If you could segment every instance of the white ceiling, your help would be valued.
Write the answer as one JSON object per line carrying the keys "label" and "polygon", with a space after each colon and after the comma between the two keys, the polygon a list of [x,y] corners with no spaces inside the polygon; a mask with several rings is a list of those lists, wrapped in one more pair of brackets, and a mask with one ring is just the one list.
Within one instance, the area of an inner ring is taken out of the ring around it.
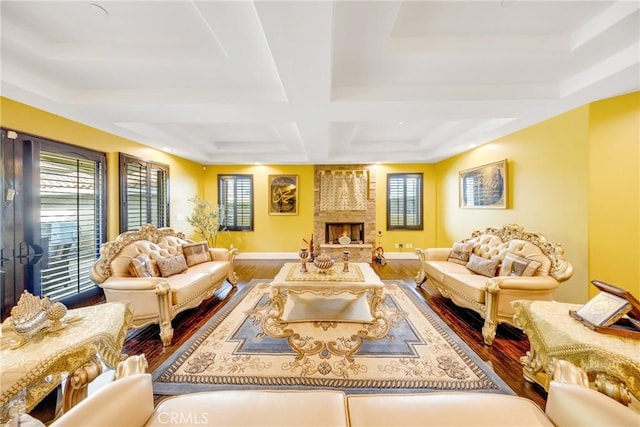
{"label": "white ceiling", "polygon": [[592,101],[640,89],[640,1],[612,1],[340,1],[11,1],[1,0],[1,95],[136,141],[205,164],[242,164],[246,163],[311,164],[397,162],[436,162]]}

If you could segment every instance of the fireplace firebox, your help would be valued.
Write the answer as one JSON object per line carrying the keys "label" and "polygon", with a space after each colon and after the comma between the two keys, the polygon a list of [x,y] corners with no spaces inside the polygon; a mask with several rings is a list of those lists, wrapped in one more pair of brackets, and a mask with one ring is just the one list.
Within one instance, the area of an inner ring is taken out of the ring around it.
{"label": "fireplace firebox", "polygon": [[339,238],[343,236],[348,236],[351,240],[351,242],[360,244],[364,243],[364,223],[343,222],[339,223],[326,223],[325,234],[325,243],[332,244],[339,244]]}

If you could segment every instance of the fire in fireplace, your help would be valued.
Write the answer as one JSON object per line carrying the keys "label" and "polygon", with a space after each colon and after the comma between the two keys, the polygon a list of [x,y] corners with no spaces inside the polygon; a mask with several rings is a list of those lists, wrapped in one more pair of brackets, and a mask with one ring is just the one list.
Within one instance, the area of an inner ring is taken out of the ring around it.
{"label": "fire in fireplace", "polygon": [[326,223],[325,234],[325,243],[332,244],[337,244],[339,243],[338,239],[343,236],[348,236],[351,240],[352,243],[357,243],[361,244],[364,243],[364,223],[352,223],[350,222],[346,223]]}

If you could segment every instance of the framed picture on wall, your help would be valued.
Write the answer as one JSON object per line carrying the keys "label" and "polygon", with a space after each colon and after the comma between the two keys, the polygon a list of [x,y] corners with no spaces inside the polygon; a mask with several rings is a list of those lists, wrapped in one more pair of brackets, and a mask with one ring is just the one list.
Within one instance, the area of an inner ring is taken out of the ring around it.
{"label": "framed picture on wall", "polygon": [[269,215],[298,215],[298,175],[269,175]]}
{"label": "framed picture on wall", "polygon": [[459,206],[462,208],[484,208],[507,209],[508,180],[507,159],[465,170],[459,172]]}

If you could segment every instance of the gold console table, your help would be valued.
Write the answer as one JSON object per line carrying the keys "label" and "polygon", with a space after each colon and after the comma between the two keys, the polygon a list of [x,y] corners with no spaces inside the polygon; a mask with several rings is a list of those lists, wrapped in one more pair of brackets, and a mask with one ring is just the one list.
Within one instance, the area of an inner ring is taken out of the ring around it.
{"label": "gold console table", "polygon": [[78,319],[69,323],[65,328],[34,339],[15,349],[10,348],[19,338],[12,329],[8,321],[2,323],[0,347],[0,422],[5,423],[14,412],[29,412],[45,397],[66,379],[64,394],[64,410],[68,410],[86,396],[88,384],[102,372],[102,362],[113,370],[122,359],[122,348],[132,317],[132,310],[127,303],[114,302],[69,310],[66,318]]}
{"label": "gold console table", "polygon": [[562,303],[553,301],[530,301],[520,300],[512,303],[515,310],[514,321],[528,336],[530,343],[530,350],[521,359],[524,377],[527,381],[537,383],[547,390],[552,376],[549,367],[554,358],[566,360],[583,369],[589,377],[590,381],[597,390],[627,405],[633,402],[634,406],[640,398],[640,340],[599,333],[588,328],[569,315],[569,310],[578,310],[582,305]]}

